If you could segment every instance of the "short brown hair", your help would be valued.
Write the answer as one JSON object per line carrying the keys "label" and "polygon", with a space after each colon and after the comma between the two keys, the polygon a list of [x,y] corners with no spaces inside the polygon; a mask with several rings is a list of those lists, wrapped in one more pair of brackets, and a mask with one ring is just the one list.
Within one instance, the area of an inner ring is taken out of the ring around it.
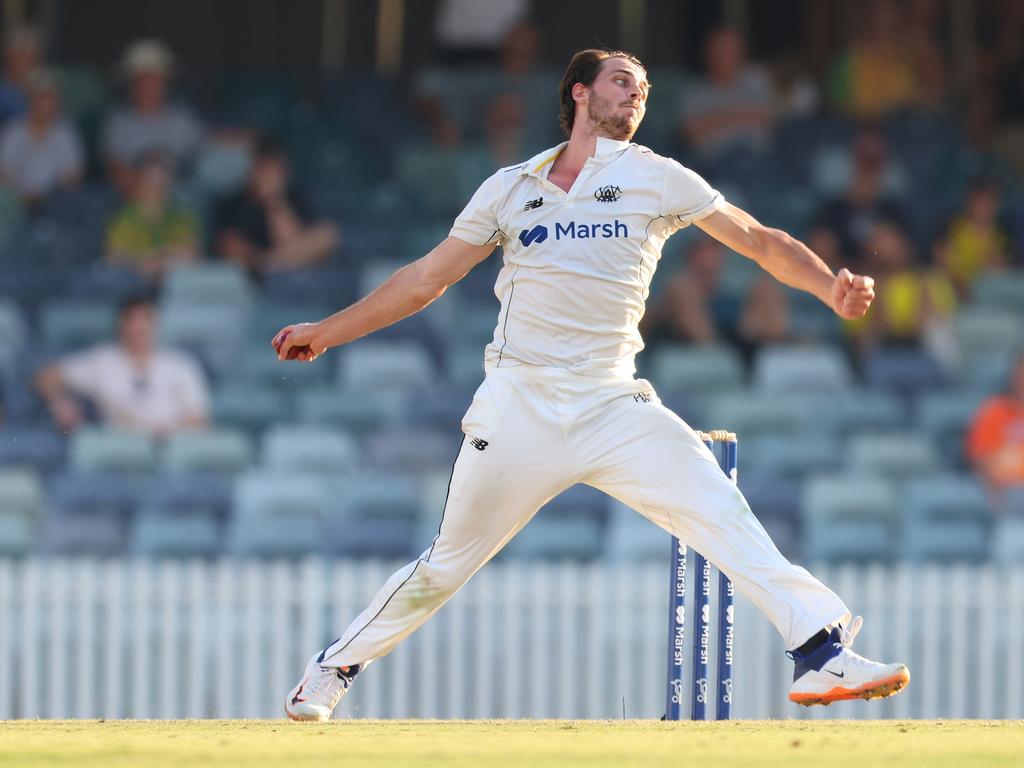
{"label": "short brown hair", "polygon": [[572,96],[572,88],[577,82],[590,87],[600,72],[605,61],[612,58],[623,58],[636,65],[646,72],[646,68],[635,55],[624,51],[592,48],[579,51],[572,58],[559,85],[560,102],[561,106],[559,119],[560,125],[566,136],[570,136],[575,116],[576,104]]}

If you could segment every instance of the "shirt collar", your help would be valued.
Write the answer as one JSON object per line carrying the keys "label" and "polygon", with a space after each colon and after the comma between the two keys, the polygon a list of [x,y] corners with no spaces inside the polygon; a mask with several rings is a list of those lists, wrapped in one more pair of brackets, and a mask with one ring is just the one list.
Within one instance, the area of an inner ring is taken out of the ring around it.
{"label": "shirt collar", "polygon": [[[540,178],[546,178],[554,161],[568,144],[568,140],[554,147],[546,150],[536,155],[525,163],[520,170],[520,175],[528,175]],[[622,141],[601,137],[597,137],[594,157],[601,159],[626,149],[632,144],[628,141]]]}

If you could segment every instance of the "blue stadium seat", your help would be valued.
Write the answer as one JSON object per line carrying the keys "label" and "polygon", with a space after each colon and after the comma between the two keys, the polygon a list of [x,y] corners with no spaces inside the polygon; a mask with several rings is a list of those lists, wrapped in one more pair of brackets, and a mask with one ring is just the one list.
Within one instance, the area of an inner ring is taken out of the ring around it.
{"label": "blue stadium seat", "polygon": [[458,453],[462,440],[461,432],[444,431],[406,426],[397,426],[368,434],[365,438],[365,450],[366,460],[369,465],[380,469],[418,473],[450,467]]}
{"label": "blue stadium seat", "polygon": [[571,560],[588,561],[600,557],[603,547],[604,529],[598,520],[583,517],[563,518],[551,518],[539,513],[509,543],[499,555],[503,558],[552,560]]}
{"label": "blue stadium seat", "polygon": [[250,153],[244,144],[213,141],[207,141],[201,148],[194,163],[193,180],[205,193],[215,196],[226,196],[236,191],[244,185],[250,162]]}
{"label": "blue stadium seat", "polygon": [[289,426],[279,426],[271,429],[264,437],[262,456],[264,467],[285,472],[302,472],[334,475],[339,474],[347,475],[355,471],[359,458],[359,451],[355,440],[349,435],[331,428],[308,426],[293,427]]}
{"label": "blue stadium seat", "polygon": [[396,559],[406,560],[414,556],[423,542],[417,542],[417,527],[415,521],[405,517],[331,517],[327,524],[325,533],[327,552],[332,555],[356,559],[367,558]]}
{"label": "blue stadium seat", "polygon": [[618,501],[612,501],[610,505],[609,520],[604,540],[604,556],[612,561],[642,561],[660,563],[666,562],[669,555],[671,536],[639,513]]}
{"label": "blue stadium seat", "polygon": [[923,430],[933,442],[944,461],[952,466],[966,466],[967,462],[964,452],[964,442],[969,424],[984,398],[981,393],[973,392],[944,391],[925,395],[918,401],[916,422],[919,429]]}
{"label": "blue stadium seat", "polygon": [[47,427],[19,427],[7,426],[0,433],[0,467],[28,467],[43,473],[53,472],[63,465],[66,443],[66,439],[54,430]]}
{"label": "blue stadium seat", "polygon": [[973,360],[990,354],[1011,357],[1022,348],[1024,341],[1024,325],[1019,317],[1008,311],[981,306],[967,306],[961,310],[955,319],[957,336],[964,366],[970,366]]}
{"label": "blue stadium seat", "polygon": [[26,319],[18,304],[11,300],[3,299],[0,303],[0,350],[7,349],[13,350],[19,348],[25,343],[28,326]]}
{"label": "blue stadium seat", "polygon": [[285,271],[274,275],[273,279],[268,281],[263,289],[266,299],[283,302],[296,302],[330,306],[334,311],[351,303],[357,298],[357,279],[353,269],[345,267],[331,266]]}
{"label": "blue stadium seat", "polygon": [[896,557],[899,540],[899,514],[898,501],[893,488],[889,482],[873,475],[854,475],[817,476],[805,482],[802,498],[802,511],[804,522],[806,558],[812,562],[861,561],[891,561]]}
{"label": "blue stadium seat", "polygon": [[1024,269],[996,272],[988,272],[983,274],[974,281],[971,286],[972,303],[985,308],[1015,314],[1020,320],[1024,315]]}
{"label": "blue stadium seat", "polygon": [[692,426],[704,429],[726,429],[736,432],[742,440],[765,434],[791,434],[797,430],[801,408],[795,398],[784,393],[766,392],[755,390],[746,390],[733,394],[713,395],[706,399],[704,411],[706,423]]}
{"label": "blue stadium seat", "polygon": [[124,552],[127,536],[126,524],[118,515],[101,512],[84,512],[76,515],[49,515],[44,518],[39,543],[40,550],[43,554],[59,556],[79,556],[110,557],[119,556]]}
{"label": "blue stadium seat", "polygon": [[240,267],[226,263],[175,267],[165,276],[162,294],[162,304],[174,306],[249,307],[253,297],[253,288],[247,275]]}
{"label": "blue stadium seat", "polygon": [[285,516],[272,516],[245,519],[233,519],[228,526],[226,537],[226,551],[237,557],[284,558],[292,559],[321,554],[325,552],[324,520],[300,515],[292,518]]}
{"label": "blue stadium seat", "polygon": [[843,446],[836,435],[824,430],[798,432],[791,435],[767,435],[755,436],[741,441],[741,454],[744,465],[754,467],[759,471],[789,477],[801,477],[810,473],[822,474],[839,470],[844,456]]}
{"label": "blue stadium seat", "polygon": [[146,508],[157,513],[167,515],[200,514],[224,519],[228,514],[232,503],[233,483],[230,477],[222,473],[212,474],[199,471],[194,473],[184,474],[162,474],[154,478],[146,485],[143,497]]}
{"label": "blue stadium seat", "polygon": [[43,490],[37,475],[30,470],[18,469],[0,470],[0,555],[19,556],[27,554],[33,544],[36,528],[42,513],[44,502]]}
{"label": "blue stadium seat", "polygon": [[1024,513],[1012,516],[1002,516],[996,520],[992,533],[992,557],[998,563],[1008,565],[1019,565],[1024,563]]}
{"label": "blue stadium seat", "polygon": [[372,388],[353,391],[334,389],[313,390],[298,393],[298,410],[300,423],[312,425],[326,425],[338,428],[349,434],[360,434],[400,422],[405,409],[406,395],[399,391]]}
{"label": "blue stadium seat", "polygon": [[284,519],[313,518],[322,520],[341,503],[333,497],[323,477],[314,473],[296,471],[286,472],[275,472],[268,468],[243,473],[235,482],[233,496],[234,520],[245,522],[257,521],[276,517]]}
{"label": "blue stadium seat", "polygon": [[160,324],[160,337],[164,344],[180,347],[198,356],[215,375],[221,375],[230,369],[237,362],[237,351],[243,342],[248,312],[240,306],[213,306],[178,303],[163,303],[161,307]]}
{"label": "blue stadium seat", "polygon": [[147,284],[137,271],[127,268],[109,266],[105,264],[94,264],[82,270],[76,271],[65,292],[68,296],[88,300],[98,300],[115,305],[127,298],[144,294]]}
{"label": "blue stadium seat", "polygon": [[292,400],[276,390],[263,386],[255,386],[239,382],[216,388],[212,397],[213,422],[222,427],[233,427],[244,430],[251,434],[260,432],[273,423],[288,420],[292,413]]}
{"label": "blue stadium seat", "polygon": [[652,383],[659,392],[678,392],[695,395],[735,392],[743,385],[743,375],[742,362],[738,354],[733,348],[722,345],[697,345],[691,346],[665,345],[656,349],[651,356],[650,367]]}
{"label": "blue stadium seat", "polygon": [[0,556],[7,557],[22,557],[29,554],[36,542],[36,531],[38,519],[24,512],[0,510]]}
{"label": "blue stadium seat", "polygon": [[165,471],[176,473],[213,473],[234,474],[248,468],[253,459],[253,447],[249,438],[245,433],[238,430],[222,428],[208,431],[179,433],[173,435],[167,440],[162,459],[162,466]]}
{"label": "blue stadium seat", "polygon": [[130,549],[133,554],[149,557],[195,557],[212,558],[220,553],[220,539],[217,521],[211,517],[197,514],[189,515],[169,515],[146,513],[137,518],[132,529]]}
{"label": "blue stadium seat", "polygon": [[755,359],[753,373],[753,385],[766,391],[787,392],[842,392],[851,389],[853,378],[849,363],[840,350],[834,347],[817,347],[769,346],[761,349]]}
{"label": "blue stadium seat", "polygon": [[41,322],[41,333],[43,342],[50,351],[67,351],[103,342],[110,342],[114,339],[116,323],[116,308],[108,302],[80,300],[56,299],[47,303],[43,308]]}
{"label": "blue stadium seat", "polygon": [[69,464],[72,469],[82,472],[150,472],[156,467],[156,450],[154,441],[149,437],[140,433],[121,432],[102,428],[82,427],[75,431],[71,437],[69,452]]}
{"label": "blue stadium seat", "polygon": [[866,360],[864,370],[866,384],[870,389],[883,391],[910,400],[930,390],[942,388],[947,384],[948,377],[937,362],[923,351],[908,349],[880,349],[871,353]]}
{"label": "blue stadium seat", "polygon": [[902,479],[929,474],[941,469],[941,462],[933,443],[917,432],[900,433],[867,433],[851,437],[847,446],[847,456],[850,470],[855,473],[875,474],[893,479]]}
{"label": "blue stadium seat", "polygon": [[989,552],[988,537],[992,514],[984,491],[973,477],[949,474],[931,476],[908,481],[904,487],[904,517],[901,555],[913,561],[933,560],[946,561],[954,560],[981,561],[987,559]]}
{"label": "blue stadium seat", "polygon": [[247,332],[248,338],[251,343],[251,350],[261,348],[273,356],[270,343],[275,334],[287,325],[302,322],[319,320],[328,316],[339,309],[339,306],[327,303],[303,302],[294,300],[262,298],[253,306]]}
{"label": "blue stadium seat", "polygon": [[221,375],[221,386],[231,386],[237,383],[246,386],[266,386],[286,393],[304,389],[310,389],[328,385],[332,370],[326,359],[309,363],[279,360],[270,345],[270,335],[260,343],[247,345],[240,348],[238,361]]}
{"label": "blue stadium seat", "polygon": [[800,429],[807,431],[823,430],[836,435],[845,436],[864,431],[883,431],[904,428],[908,420],[908,409],[902,400],[887,392],[855,389],[840,394],[818,393],[801,394],[798,415]]}
{"label": "blue stadium seat", "polygon": [[372,341],[362,341],[349,347],[339,359],[339,381],[344,389],[355,391],[371,389],[397,389],[406,391],[416,388],[428,389],[436,385],[438,380],[428,353],[422,346],[410,343],[387,343]]}
{"label": "blue stadium seat", "polygon": [[72,472],[61,474],[53,478],[49,485],[49,505],[51,509],[66,517],[94,514],[128,517],[139,507],[144,496],[147,484],[144,477],[136,474],[100,473],[81,474]]}

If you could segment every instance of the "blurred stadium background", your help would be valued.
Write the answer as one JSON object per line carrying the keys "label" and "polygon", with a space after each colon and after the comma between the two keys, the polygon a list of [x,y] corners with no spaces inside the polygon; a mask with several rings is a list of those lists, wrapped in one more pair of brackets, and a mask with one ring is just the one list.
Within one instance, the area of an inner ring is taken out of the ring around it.
{"label": "blurred stadium background", "polygon": [[[197,2],[20,0],[0,5],[4,49],[0,121],[0,716],[273,716],[306,655],[345,627],[395,564],[415,557],[435,534],[463,412],[482,376],[482,351],[496,323],[495,254],[424,313],[307,365],[277,364],[268,340],[285,323],[318,319],[360,296],[440,240],[478,183],[491,172],[558,142],[556,83],[572,51],[597,44],[630,49],[646,62],[654,88],[637,141],[681,160],[763,221],[801,237],[831,263],[876,275],[880,295],[866,323],[843,324],[815,300],[771,283],[750,263],[687,231],[670,240],[650,300],[640,372],[691,425],[740,433],[740,486],[784,553],[828,578],[867,622],[862,638],[870,655],[905,658],[916,678],[908,693],[882,705],[844,704],[811,715],[1024,717],[1024,365],[1011,375],[1024,345],[1024,4],[965,0],[851,1],[486,0]],[[662,699],[669,537],[605,496],[580,486],[551,503],[427,628],[364,677],[343,708],[354,716],[619,716],[657,716]],[[783,704],[787,666],[773,631],[741,600],[737,622],[736,711],[740,717],[808,717]]]}

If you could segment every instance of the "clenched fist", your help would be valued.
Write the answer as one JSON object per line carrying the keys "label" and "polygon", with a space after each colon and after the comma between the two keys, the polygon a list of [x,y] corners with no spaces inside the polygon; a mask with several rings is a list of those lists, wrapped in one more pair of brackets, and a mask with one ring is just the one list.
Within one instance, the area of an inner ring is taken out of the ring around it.
{"label": "clenched fist", "polygon": [[848,269],[844,268],[839,271],[832,288],[831,304],[834,311],[841,317],[845,319],[856,319],[862,317],[866,312],[874,298],[874,281],[871,277],[853,274]]}
{"label": "clenched fist", "polygon": [[288,360],[296,360],[304,362],[310,362],[314,360],[326,350],[326,346],[319,339],[320,328],[318,323],[302,323],[287,326],[277,333],[272,340],[272,345],[281,361]]}

